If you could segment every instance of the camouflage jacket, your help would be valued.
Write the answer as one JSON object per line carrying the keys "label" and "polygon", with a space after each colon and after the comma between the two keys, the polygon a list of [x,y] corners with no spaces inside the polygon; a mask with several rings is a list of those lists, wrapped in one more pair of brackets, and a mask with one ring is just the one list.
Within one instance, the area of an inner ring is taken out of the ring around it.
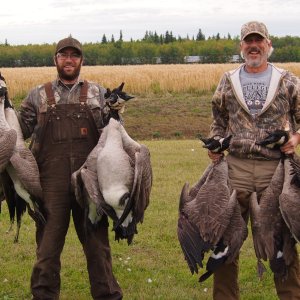
{"label": "camouflage jacket", "polygon": [[260,113],[256,116],[252,116],[244,99],[239,77],[240,70],[243,65],[236,69],[225,73],[221,79],[213,96],[212,103],[212,114],[213,120],[211,127],[210,136],[219,137],[223,137],[229,135],[233,136],[230,144],[229,153],[241,158],[266,159],[279,159],[281,155],[280,151],[269,149],[256,145],[255,142],[261,140],[267,136],[268,132],[272,132],[276,129],[284,129],[288,128],[292,132],[299,130],[300,126],[300,82],[298,78],[288,71],[278,68],[271,64],[272,68],[272,75],[266,101]]}
{"label": "camouflage jacket", "polygon": [[[32,137],[32,144],[36,141],[40,140],[39,132],[41,132],[40,128],[44,124],[38,124],[39,114],[47,112],[47,98],[44,85],[40,85],[29,92],[29,93],[22,103],[20,110],[18,115],[23,134],[25,139]],[[104,95],[106,91],[106,89],[97,84],[88,81],[87,103],[93,115],[96,125],[99,130],[108,124],[109,119],[113,113],[105,103]],[[57,104],[79,103],[80,91],[84,81],[80,79],[74,86],[70,89],[57,78],[52,84],[55,100]]]}

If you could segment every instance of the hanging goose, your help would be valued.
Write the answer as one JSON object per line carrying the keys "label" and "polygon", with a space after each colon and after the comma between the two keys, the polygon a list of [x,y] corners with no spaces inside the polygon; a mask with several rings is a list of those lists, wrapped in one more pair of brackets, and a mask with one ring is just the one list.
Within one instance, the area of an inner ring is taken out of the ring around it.
{"label": "hanging goose", "polygon": [[148,205],[152,183],[152,171],[149,151],[146,146],[142,145],[131,139],[119,121],[111,118],[108,125],[104,128],[102,134],[96,147],[88,158],[92,163],[85,163],[83,167],[72,175],[72,183],[75,190],[75,194],[82,195],[82,189],[79,188],[80,192],[76,192],[77,187],[81,180],[87,196],[83,197],[83,201],[88,204],[89,208],[93,207],[94,213],[88,212],[90,222],[97,223],[103,212],[112,218],[114,222],[115,240],[126,239],[129,245],[131,243],[134,235],[137,231],[137,223],[143,222],[144,212]]}
{"label": "hanging goose", "polygon": [[[44,224],[46,221],[42,209],[42,205],[41,201],[42,197],[42,189],[40,183],[39,171],[37,164],[30,150],[26,147],[16,113],[13,108],[7,107],[5,110],[5,117],[9,127],[17,133],[17,139],[12,156],[3,173],[1,174],[2,182],[5,182],[4,187],[4,192],[8,203],[9,209],[13,210],[16,209],[17,219],[18,224],[17,229],[17,233],[14,241],[17,242],[21,223],[21,216],[24,211],[26,206],[31,217],[38,223]],[[13,215],[11,215],[12,220],[13,222]]]}
{"label": "hanging goose", "polygon": [[[297,209],[299,208],[298,201],[300,194],[300,157],[295,153],[291,155],[283,155],[284,159],[284,170],[285,168],[284,183],[282,193],[279,198],[280,208],[283,217],[288,227],[296,240],[299,242],[300,238],[300,222],[298,222]],[[267,147],[275,148],[283,145],[289,140],[289,135],[287,131],[283,130],[276,130],[268,135],[264,140],[259,142],[261,144]]]}
{"label": "hanging goose", "polygon": [[247,235],[247,229],[239,211],[239,205],[236,198],[236,191],[231,191],[228,181],[228,166],[226,161],[223,157],[219,162],[212,164],[207,168],[197,184],[189,191],[188,184],[184,185],[180,198],[179,208],[178,229],[177,227],[178,238],[186,260],[192,273],[198,273],[198,266],[202,268],[205,253],[212,249],[213,253],[208,260],[206,267],[208,271],[198,279],[202,281],[209,277],[217,268],[227,260],[231,261],[235,259],[242,244]]}
{"label": "hanging goose", "polygon": [[284,165],[282,161],[280,161],[271,180],[269,185],[262,194],[258,202],[257,193],[253,193],[250,200],[250,214],[252,233],[255,251],[258,261],[258,273],[260,278],[262,276],[261,259],[265,260],[269,260],[271,268],[276,277],[281,277],[281,279],[286,279],[287,273],[287,268],[291,261],[293,250],[294,242],[290,235],[282,217],[279,207],[279,197],[283,188],[284,178]]}

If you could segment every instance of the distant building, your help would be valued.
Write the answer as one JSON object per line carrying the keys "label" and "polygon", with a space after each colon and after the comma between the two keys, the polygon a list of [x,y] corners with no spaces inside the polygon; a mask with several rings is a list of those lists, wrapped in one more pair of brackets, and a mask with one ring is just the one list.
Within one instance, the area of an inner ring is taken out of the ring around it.
{"label": "distant building", "polygon": [[238,55],[232,55],[229,60],[230,63],[237,63],[241,62],[241,58],[240,55],[236,54]]}
{"label": "distant building", "polygon": [[203,62],[204,58],[203,56],[184,56],[184,63],[198,63]]}

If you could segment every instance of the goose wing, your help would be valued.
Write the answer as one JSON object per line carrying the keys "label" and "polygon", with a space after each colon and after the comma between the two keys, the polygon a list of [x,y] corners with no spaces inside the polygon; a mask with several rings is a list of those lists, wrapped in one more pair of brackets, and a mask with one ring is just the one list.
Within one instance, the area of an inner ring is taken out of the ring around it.
{"label": "goose wing", "polygon": [[208,166],[204,171],[202,175],[196,184],[190,189],[189,193],[190,199],[191,199],[195,198],[198,192],[201,187],[205,182],[208,176],[214,165],[213,163],[212,163],[208,165]]}
{"label": "goose wing", "polygon": [[261,231],[260,212],[260,207],[258,203],[257,195],[254,191],[251,196],[250,201],[250,211],[251,227],[253,240],[254,248],[256,255],[256,256],[260,261],[260,259],[267,260],[267,254],[265,248],[264,238],[262,235]]}
{"label": "goose wing", "polygon": [[213,246],[213,251],[207,261],[206,266],[206,272],[199,277],[199,282],[202,282],[209,278],[211,275],[225,263],[229,263],[233,262],[238,255],[241,247],[243,243],[247,236],[247,228],[246,224],[241,215],[240,207],[237,200],[236,196],[236,192],[237,191],[233,190],[230,197],[230,201],[234,208],[230,221],[226,229],[217,244]]}
{"label": "goose wing", "polygon": [[15,151],[10,160],[12,165],[15,170],[17,176],[21,182],[24,186],[24,187],[30,194],[36,196],[34,197],[42,198],[42,191],[38,166],[34,157],[32,153],[28,148],[25,147],[21,149],[17,149],[20,151]]}
{"label": "goose wing", "polygon": [[230,218],[233,212],[235,204],[234,200],[231,196],[230,188],[228,185],[228,167],[226,159],[223,159],[215,164],[211,170],[210,170],[206,180],[199,190],[194,200],[187,203],[184,211],[189,217],[190,221],[198,226],[201,236],[204,240],[209,242],[213,245],[216,245],[222,236],[230,221]]}
{"label": "goose wing", "polygon": [[292,167],[289,159],[286,159],[284,162],[285,175],[283,189],[281,195],[279,196],[279,200],[280,210],[283,218],[287,226],[295,239],[299,242],[300,240],[300,221],[299,217],[300,203],[299,199],[300,197],[300,188],[293,184],[291,184],[292,177],[291,172],[292,174]]}
{"label": "goose wing", "polygon": [[19,239],[19,235],[21,224],[21,219],[23,214],[25,213],[27,205],[25,200],[24,200],[17,194],[15,190],[13,180],[12,182],[11,178],[5,169],[0,175],[1,181],[3,185],[4,193],[8,208],[10,219],[10,223],[11,223],[10,227],[8,231],[12,229],[13,224],[16,218],[17,224],[17,229],[14,240],[15,244]]}
{"label": "goose wing", "polygon": [[[90,153],[87,158],[83,165],[76,171],[71,175],[71,182],[75,197],[77,201],[80,205],[83,208],[86,202],[84,190],[84,184],[82,178],[82,172],[80,172],[84,169],[87,170],[91,172],[90,176],[94,176],[91,174],[97,174],[97,159],[98,155],[103,148],[105,143],[106,136],[106,132],[104,132],[100,137],[97,144]],[[87,172],[87,177],[89,176],[89,172]],[[86,181],[88,184],[88,179]],[[97,183],[98,185],[98,181],[97,179]]]}
{"label": "goose wing", "polygon": [[226,229],[223,236],[224,244],[228,246],[229,249],[226,261],[228,264],[234,261],[238,255],[241,248],[248,235],[247,225],[241,214],[241,209],[236,197],[236,191],[234,190],[231,195],[232,198],[234,198],[235,204],[233,213],[227,228]]}
{"label": "goose wing", "polygon": [[198,265],[203,269],[203,265],[202,261],[204,257],[204,253],[208,251],[212,247],[208,242],[204,242],[200,234],[197,226],[189,220],[189,216],[184,213],[185,204],[191,201],[190,196],[189,188],[189,184],[187,182],[183,187],[181,192],[179,204],[179,215],[177,227],[177,233],[178,239],[186,261],[192,274],[198,273]]}
{"label": "goose wing", "polygon": [[17,139],[17,134],[15,130],[14,129],[4,130],[0,126],[0,173],[4,170],[10,159],[13,154]]}
{"label": "goose wing", "polygon": [[131,195],[131,198],[134,199],[134,205],[133,216],[137,223],[143,221],[144,216],[144,212],[149,205],[150,195],[152,184],[152,176],[153,176],[151,163],[150,158],[150,153],[148,149],[145,145],[141,145],[140,151],[136,153],[136,159],[134,179]]}
{"label": "goose wing", "polygon": [[300,157],[296,154],[295,153],[291,156],[289,156],[289,160],[291,165],[291,168],[290,175],[294,175],[293,176],[291,179],[291,183],[292,185],[296,185],[299,189],[300,187]]}
{"label": "goose wing", "polygon": [[84,189],[84,194],[83,192],[84,198],[84,207],[88,206],[89,210],[88,212],[88,216],[92,224],[97,224],[97,223],[101,218],[104,212],[101,206],[102,201],[103,197],[100,191],[98,183],[98,178],[96,173],[92,171],[87,168],[82,168],[80,172],[81,177]]}
{"label": "goose wing", "polygon": [[190,222],[188,218],[184,213],[180,213],[178,220],[177,233],[178,239],[186,261],[192,274],[198,273],[198,265],[203,269],[203,265],[202,261],[204,257],[204,253],[210,250],[211,246],[209,243],[204,241],[201,237],[198,229],[196,225]]}
{"label": "goose wing", "polygon": [[[281,239],[282,231],[282,217],[279,208],[279,196],[281,193],[283,187],[284,177],[284,167],[282,162],[280,161],[268,186],[261,195],[260,199],[259,204],[252,199],[250,209],[252,209],[252,220],[258,224],[254,225],[253,227],[257,226],[259,233],[254,236],[256,248],[261,248],[265,249],[259,254],[263,254],[259,258],[265,259],[265,254],[269,259],[273,259],[277,252],[277,240]],[[260,242],[260,246],[256,244]]]}

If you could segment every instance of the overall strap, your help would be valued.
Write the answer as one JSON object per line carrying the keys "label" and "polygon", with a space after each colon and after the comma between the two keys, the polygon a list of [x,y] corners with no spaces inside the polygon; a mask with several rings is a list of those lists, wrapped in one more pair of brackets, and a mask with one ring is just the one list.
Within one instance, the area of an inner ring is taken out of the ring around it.
{"label": "overall strap", "polygon": [[[56,104],[53,90],[51,81],[44,84],[44,85],[47,98],[47,103],[49,106],[54,105]],[[84,80],[80,92],[79,102],[82,103],[86,103],[87,99],[88,84],[87,80]]]}
{"label": "overall strap", "polygon": [[87,102],[87,98],[88,84],[87,80],[84,80],[84,81],[81,87],[79,102],[81,103],[85,103]]}
{"label": "overall strap", "polygon": [[47,103],[49,106],[54,105],[56,104],[54,94],[52,87],[52,83],[50,82],[48,82],[44,84],[44,86],[47,98]]}

